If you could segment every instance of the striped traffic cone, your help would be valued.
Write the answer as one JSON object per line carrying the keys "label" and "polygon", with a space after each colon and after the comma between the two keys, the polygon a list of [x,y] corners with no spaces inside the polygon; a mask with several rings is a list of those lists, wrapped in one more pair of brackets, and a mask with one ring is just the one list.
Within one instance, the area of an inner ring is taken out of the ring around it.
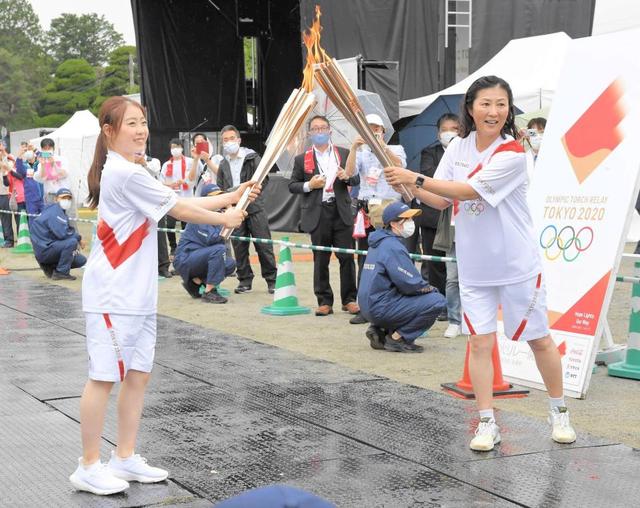
{"label": "striped traffic cone", "polygon": [[[523,397],[530,392],[525,389],[514,389],[513,385],[504,380],[502,371],[497,341],[494,337],[494,344],[492,352],[493,374],[493,394],[494,398],[514,398]],[[440,386],[452,395],[456,397],[467,399],[475,399],[469,369],[470,343],[467,341],[467,346],[462,379],[454,383],[444,383]]]}
{"label": "striped traffic cone", "polygon": [[[277,274],[274,297],[274,303],[270,306],[266,306],[261,309],[262,313],[271,315],[284,316],[302,314],[306,314],[310,312],[310,308],[299,306],[294,274],[292,268],[292,262],[291,249],[285,245],[281,245],[280,249]],[[289,239],[284,236],[283,241],[287,242]]]}
{"label": "striped traffic cone", "polygon": [[[632,287],[631,313],[629,324],[629,337],[625,360],[621,362],[615,363],[608,365],[608,374],[611,376],[640,380],[640,284],[634,283]],[[640,277],[640,262],[635,262],[634,277]]]}
{"label": "striped traffic cone", "polygon": [[26,214],[23,210],[20,214],[20,220],[19,225],[18,238],[16,246],[12,249],[12,253],[19,254],[31,254],[34,252],[31,243],[28,225],[28,219]]}

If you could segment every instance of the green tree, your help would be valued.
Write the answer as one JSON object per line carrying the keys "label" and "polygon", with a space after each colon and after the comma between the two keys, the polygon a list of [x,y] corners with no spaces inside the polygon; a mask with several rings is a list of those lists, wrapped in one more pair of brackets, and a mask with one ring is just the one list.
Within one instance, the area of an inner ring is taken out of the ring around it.
{"label": "green tree", "polygon": [[[106,97],[130,94],[139,92],[139,83],[140,81],[137,63],[136,48],[133,46],[123,46],[114,50],[109,57],[109,62],[104,72],[104,76],[100,88],[100,95]],[[130,86],[130,59],[133,66],[133,86]]]}
{"label": "green tree", "polygon": [[94,13],[79,15],[65,13],[51,21],[51,25],[46,37],[48,50],[56,65],[68,59],[84,59],[94,66],[102,65],[106,62],[107,56],[114,49],[124,44],[124,38],[105,17]]}
{"label": "green tree", "polygon": [[16,55],[22,55],[28,57],[33,57],[42,53],[41,38],[42,40],[42,29],[40,25],[38,16],[34,11],[29,1],[25,0],[0,0],[0,47]]}
{"label": "green tree", "polygon": [[0,48],[0,125],[6,126],[10,130],[17,130],[33,126],[36,116],[35,110],[37,94],[37,90],[30,85],[22,65],[22,60],[6,50]]}
{"label": "green tree", "polygon": [[56,70],[54,79],[46,88],[40,106],[40,126],[58,126],[65,121],[74,113],[79,110],[88,109],[92,106],[98,94],[95,69],[85,59],[70,59],[60,64]]}

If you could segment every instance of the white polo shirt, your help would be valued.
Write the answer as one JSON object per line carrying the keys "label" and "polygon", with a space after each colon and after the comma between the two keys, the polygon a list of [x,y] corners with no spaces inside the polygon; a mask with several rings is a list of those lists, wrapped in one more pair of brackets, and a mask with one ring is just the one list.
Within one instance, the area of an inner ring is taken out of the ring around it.
{"label": "white polo shirt", "polygon": [[102,174],[98,213],[97,241],[91,251],[84,273],[82,287],[83,311],[93,313],[110,313],[136,315],[147,315],[157,313],[157,223],[177,202],[176,193],[156,180],[141,166],[128,161],[118,154],[110,150]]}
{"label": "white polo shirt", "polygon": [[[182,158],[171,161],[171,160],[166,161],[162,166],[160,179],[165,184],[170,184],[179,180],[185,180],[187,188],[186,189],[182,186],[178,189],[174,190],[175,194],[182,197],[193,197],[193,192],[192,190],[194,182],[189,180],[188,176],[193,160],[187,156]],[[172,176],[168,176],[167,174],[170,164],[172,167]],[[185,168],[184,179],[182,175],[182,171],[183,159],[184,161]]]}
{"label": "white polo shirt", "polygon": [[468,286],[494,286],[518,283],[532,278],[541,272],[541,263],[535,237],[532,220],[526,198],[528,180],[525,156],[522,147],[509,136],[505,139],[498,137],[494,143],[482,152],[478,152],[476,145],[476,132],[472,131],[466,138],[457,137],[450,143],[434,175],[435,179],[468,182],[481,195],[479,199],[454,203],[455,237],[460,282]]}

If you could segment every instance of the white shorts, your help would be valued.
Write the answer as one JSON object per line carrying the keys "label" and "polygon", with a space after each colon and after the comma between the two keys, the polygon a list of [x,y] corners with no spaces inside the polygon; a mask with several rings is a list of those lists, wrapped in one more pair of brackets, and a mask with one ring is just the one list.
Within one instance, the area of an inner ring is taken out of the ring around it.
{"label": "white shorts", "polygon": [[505,335],[510,339],[516,341],[526,341],[542,338],[549,334],[546,301],[546,291],[542,276],[538,276],[520,283],[501,286],[466,286],[460,281],[460,296],[463,314],[462,327],[464,333],[474,335],[487,334],[496,332],[499,308],[501,306]]}
{"label": "white shorts", "polygon": [[138,315],[107,314],[120,351],[118,355],[104,315],[99,313],[85,313],[86,325],[86,335],[89,369],[89,378],[93,380],[116,382],[121,381],[121,371],[119,363],[119,358],[123,361],[122,376],[131,369],[143,372],[151,372],[155,353],[156,333],[156,314],[142,316]]}

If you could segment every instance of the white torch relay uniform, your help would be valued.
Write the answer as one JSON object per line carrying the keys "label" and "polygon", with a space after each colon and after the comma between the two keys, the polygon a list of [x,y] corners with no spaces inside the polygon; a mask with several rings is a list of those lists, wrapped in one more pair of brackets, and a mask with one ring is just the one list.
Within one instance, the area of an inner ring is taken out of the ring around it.
{"label": "white torch relay uniform", "polygon": [[[124,371],[132,369],[150,373],[152,367],[156,340],[157,284],[157,223],[177,202],[176,193],[153,178],[145,169],[110,150],[102,173],[98,213],[97,239],[88,259],[82,285],[83,310],[86,315],[86,330],[90,379],[105,381],[121,381],[118,359],[124,360]],[[111,335],[107,327],[107,321],[111,322],[121,355],[117,354]]]}
{"label": "white torch relay uniform", "polygon": [[479,195],[479,199],[453,203],[454,209],[456,251],[459,271],[460,293],[463,310],[463,332],[474,334],[488,334],[496,331],[498,306],[502,306],[506,335],[513,340],[530,340],[544,337],[549,333],[546,312],[546,296],[541,264],[530,213],[526,199],[528,180],[525,156],[522,147],[509,136],[505,139],[499,136],[494,143],[482,152],[476,149],[476,132],[472,131],[466,138],[455,138],[448,147],[434,175],[436,179],[469,183]]}

